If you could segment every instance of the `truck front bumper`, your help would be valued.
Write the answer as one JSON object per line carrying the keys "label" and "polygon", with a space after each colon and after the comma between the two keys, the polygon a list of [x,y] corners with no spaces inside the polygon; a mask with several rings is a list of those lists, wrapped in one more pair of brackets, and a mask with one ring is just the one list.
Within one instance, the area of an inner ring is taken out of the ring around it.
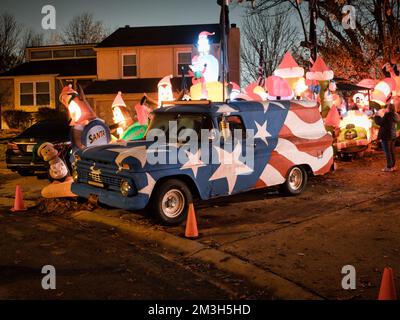
{"label": "truck front bumper", "polygon": [[121,193],[114,191],[107,190],[99,188],[82,183],[72,183],[72,192],[76,194],[81,197],[87,198],[95,196],[101,204],[105,204],[109,206],[126,210],[139,210],[143,209],[147,206],[149,199],[148,195],[142,194],[138,194],[134,196],[128,197],[124,197]]}

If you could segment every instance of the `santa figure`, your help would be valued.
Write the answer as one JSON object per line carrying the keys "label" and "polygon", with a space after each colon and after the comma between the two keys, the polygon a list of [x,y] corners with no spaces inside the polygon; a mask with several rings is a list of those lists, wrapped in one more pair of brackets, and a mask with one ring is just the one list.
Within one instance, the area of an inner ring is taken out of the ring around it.
{"label": "santa figure", "polygon": [[205,67],[202,73],[206,83],[214,82],[218,82],[219,72],[219,63],[216,57],[210,54],[210,46],[209,42],[208,37],[213,35],[216,33],[212,33],[204,31],[199,34],[198,47],[199,57],[198,55],[196,64]]}
{"label": "santa figure", "polygon": [[173,76],[169,75],[165,77],[158,83],[158,106],[161,107],[163,101],[173,101],[174,99],[172,88],[171,80]]}

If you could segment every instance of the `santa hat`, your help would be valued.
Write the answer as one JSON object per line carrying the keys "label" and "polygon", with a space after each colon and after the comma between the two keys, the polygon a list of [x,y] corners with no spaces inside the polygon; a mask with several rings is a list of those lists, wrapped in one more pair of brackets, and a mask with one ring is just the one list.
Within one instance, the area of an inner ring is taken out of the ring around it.
{"label": "santa hat", "polygon": [[292,56],[288,50],[284,56],[280,65],[278,69],[274,71],[274,75],[278,76],[282,78],[294,78],[303,77],[305,72],[303,68],[299,66]]}
{"label": "santa hat", "polygon": [[238,84],[234,82],[230,82],[230,84],[232,87],[232,91],[240,92],[241,90],[241,89]]}
{"label": "santa hat", "polygon": [[173,75],[167,75],[169,76],[165,76],[158,84],[158,87],[163,86],[168,86],[172,87],[171,80],[173,77]]}
{"label": "santa hat", "polygon": [[112,103],[112,108],[117,107],[126,107],[126,105],[122,97],[122,93],[120,90],[114,100],[113,105]]}
{"label": "santa hat", "polygon": [[207,31],[204,31],[199,34],[199,39],[209,38],[208,37],[208,36],[212,36],[215,35],[215,32],[211,33]]}
{"label": "santa hat", "polygon": [[333,71],[328,67],[320,56],[318,56],[315,62],[310,70],[311,71],[306,73],[306,78],[310,80],[325,81],[333,79],[334,75]]}

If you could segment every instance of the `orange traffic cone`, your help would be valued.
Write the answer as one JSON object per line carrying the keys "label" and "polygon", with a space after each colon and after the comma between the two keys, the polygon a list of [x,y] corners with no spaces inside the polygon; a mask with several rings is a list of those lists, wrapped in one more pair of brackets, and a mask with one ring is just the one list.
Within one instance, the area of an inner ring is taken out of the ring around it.
{"label": "orange traffic cone", "polygon": [[16,187],[15,197],[14,206],[11,210],[11,211],[16,212],[26,211],[27,210],[25,207],[23,197],[23,193],[21,188],[18,184]]}
{"label": "orange traffic cone", "polygon": [[380,290],[379,293],[378,300],[397,300],[397,298],[394,279],[393,272],[392,268],[385,268],[383,273]]}
{"label": "orange traffic cone", "polygon": [[198,231],[197,224],[194,207],[193,203],[190,203],[189,206],[189,210],[186,224],[185,237],[187,238],[194,239],[198,237],[199,236]]}

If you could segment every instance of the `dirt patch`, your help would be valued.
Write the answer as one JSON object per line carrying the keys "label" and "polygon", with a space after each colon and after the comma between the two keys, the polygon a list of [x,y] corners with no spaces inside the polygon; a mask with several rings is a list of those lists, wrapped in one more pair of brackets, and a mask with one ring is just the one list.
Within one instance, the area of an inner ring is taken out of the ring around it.
{"label": "dirt patch", "polygon": [[33,209],[35,209],[35,213],[43,215],[69,215],[75,212],[84,210],[91,211],[95,209],[95,206],[87,202],[84,202],[80,199],[46,199],[42,198],[38,200],[37,206]]}

